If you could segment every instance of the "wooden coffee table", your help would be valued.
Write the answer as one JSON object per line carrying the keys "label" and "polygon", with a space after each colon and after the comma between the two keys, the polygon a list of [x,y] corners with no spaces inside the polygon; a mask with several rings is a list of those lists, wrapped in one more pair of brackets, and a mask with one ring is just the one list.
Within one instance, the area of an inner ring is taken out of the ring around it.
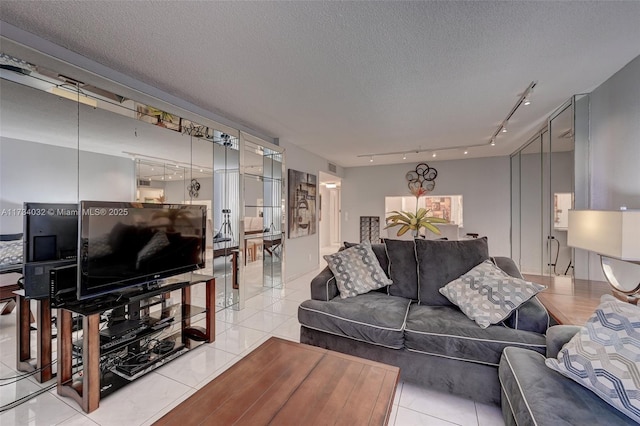
{"label": "wooden coffee table", "polygon": [[205,424],[228,425],[292,425],[333,424],[356,425],[383,425],[388,423],[399,375],[399,368],[319,348],[272,337],[251,353],[161,418],[155,425],[178,425],[182,426]]}

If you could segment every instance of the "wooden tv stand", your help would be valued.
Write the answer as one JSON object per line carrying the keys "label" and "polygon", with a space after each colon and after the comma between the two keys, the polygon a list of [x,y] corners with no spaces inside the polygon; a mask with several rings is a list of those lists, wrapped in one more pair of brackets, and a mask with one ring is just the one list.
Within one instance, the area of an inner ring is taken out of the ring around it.
{"label": "wooden tv stand", "polygon": [[[115,381],[106,385],[102,382],[106,375],[101,375],[100,369],[101,347],[99,326],[101,313],[120,306],[98,307],[76,305],[58,311],[58,358],[57,391],[59,395],[73,398],[87,414],[98,408],[101,394],[107,387],[110,393],[130,382],[114,374],[110,376]],[[136,297],[133,303],[139,303],[157,296],[164,302],[171,291],[181,290],[181,312],[179,338],[189,350],[195,345],[185,335],[184,331],[190,324],[192,315],[202,313],[206,315],[204,331],[205,342],[213,342],[215,338],[215,278],[202,276],[201,280],[179,283],[159,289]],[[72,333],[72,312],[82,315],[82,353],[81,357],[83,369],[81,376],[74,375],[73,363],[79,356],[74,354],[74,345]],[[198,308],[190,305],[192,286],[201,283],[206,286],[206,308]],[[123,348],[138,344],[145,336],[121,344],[118,348]],[[131,299],[119,306],[131,305]],[[160,367],[165,362],[159,362],[154,368]],[[109,352],[117,349],[109,348]]]}

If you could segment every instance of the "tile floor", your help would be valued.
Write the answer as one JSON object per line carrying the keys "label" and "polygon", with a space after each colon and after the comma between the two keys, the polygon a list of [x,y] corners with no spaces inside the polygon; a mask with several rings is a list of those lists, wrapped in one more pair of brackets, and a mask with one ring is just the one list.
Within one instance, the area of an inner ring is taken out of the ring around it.
{"label": "tile floor", "polygon": [[[85,415],[73,400],[57,396],[54,388],[15,408],[0,413],[1,426],[22,425],[116,425],[120,426],[149,425],[224,371],[271,336],[276,336],[295,341],[299,341],[299,324],[297,320],[297,305],[309,297],[309,283],[315,271],[290,282],[282,289],[267,290],[247,301],[243,311],[222,310],[216,314],[216,341],[191,352],[146,375],[101,401],[98,410]],[[503,425],[499,407],[490,406],[423,388],[407,382],[398,385],[389,425],[457,425],[496,426]],[[15,376],[15,314],[0,317],[0,405],[4,405],[54,382],[42,385],[29,378],[13,384],[7,378]]]}

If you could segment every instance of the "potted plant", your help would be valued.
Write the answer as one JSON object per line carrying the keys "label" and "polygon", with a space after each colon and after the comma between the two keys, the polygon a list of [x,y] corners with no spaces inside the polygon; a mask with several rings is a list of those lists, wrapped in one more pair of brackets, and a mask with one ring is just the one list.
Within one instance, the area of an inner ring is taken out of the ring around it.
{"label": "potted plant", "polygon": [[438,235],[442,233],[433,223],[450,223],[446,219],[429,216],[430,210],[423,208],[418,208],[418,202],[420,197],[428,192],[420,187],[414,188],[410,191],[416,198],[416,213],[401,211],[392,211],[390,216],[386,217],[386,229],[396,226],[400,226],[397,232],[398,238],[411,230],[414,237],[418,237],[421,227]]}

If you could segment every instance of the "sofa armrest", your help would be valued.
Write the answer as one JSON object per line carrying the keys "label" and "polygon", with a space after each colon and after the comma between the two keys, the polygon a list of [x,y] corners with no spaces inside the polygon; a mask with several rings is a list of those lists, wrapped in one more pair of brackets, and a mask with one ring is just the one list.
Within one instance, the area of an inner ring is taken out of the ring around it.
{"label": "sofa armrest", "polygon": [[558,325],[550,327],[547,331],[546,338],[547,351],[546,354],[547,358],[556,358],[560,350],[575,334],[579,332],[581,327],[570,325]]}
{"label": "sofa armrest", "polygon": [[339,294],[334,275],[327,265],[316,277],[314,277],[311,282],[311,299],[318,300],[328,301],[333,299]]}

